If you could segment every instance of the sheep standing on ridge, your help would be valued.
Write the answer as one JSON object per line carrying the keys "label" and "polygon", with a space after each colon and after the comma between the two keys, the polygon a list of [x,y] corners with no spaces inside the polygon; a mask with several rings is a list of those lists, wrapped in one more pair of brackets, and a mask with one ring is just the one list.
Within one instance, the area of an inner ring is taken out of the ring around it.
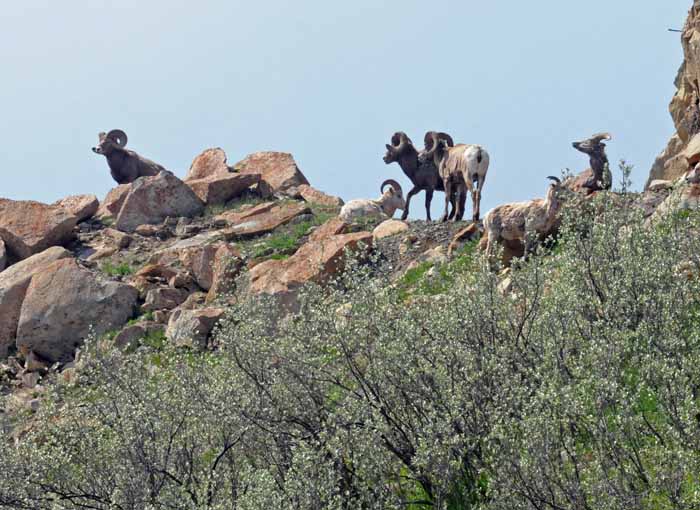
{"label": "sheep standing on ridge", "polygon": [[[356,219],[363,218],[387,219],[392,217],[397,209],[403,210],[406,206],[401,187],[397,181],[389,179],[383,182],[380,188],[382,195],[379,199],[374,200],[366,199],[357,199],[349,201],[342,207],[339,215],[342,220],[347,222],[351,222]],[[390,189],[383,190],[388,185]]]}
{"label": "sheep standing on ridge", "polygon": [[[401,217],[402,221],[408,217],[410,201],[413,196],[421,191],[425,191],[425,204],[427,221],[431,221],[431,213],[430,208],[434,191],[444,191],[444,184],[433,161],[429,160],[423,162],[419,162],[419,153],[408,136],[403,132],[395,132],[391,139],[391,145],[386,144],[387,151],[382,160],[388,165],[396,161],[407,177],[411,180],[413,187],[406,196],[406,206]],[[445,140],[449,147],[455,146],[452,139],[447,133],[436,133],[439,138]],[[452,210],[451,215],[455,214],[454,194],[452,200]]]}
{"label": "sheep standing on ridge", "polygon": [[586,188],[591,192],[602,190],[609,190],[612,185],[612,177],[609,166],[609,162],[605,150],[606,145],[602,141],[613,139],[609,133],[599,133],[587,139],[572,144],[575,149],[585,154],[589,155],[592,175],[585,182],[581,184],[581,187]]}
{"label": "sheep standing on ridge", "polygon": [[546,199],[534,199],[529,201],[505,204],[498,206],[487,213],[484,219],[484,234],[487,240],[486,249],[488,256],[491,257],[498,243],[517,241],[523,245],[527,254],[530,250],[537,237],[543,237],[550,234],[556,224],[561,205],[560,194],[564,188],[559,178],[551,176],[547,178],[555,181],[548,187]]}
{"label": "sheep standing on ridge", "polygon": [[127,142],[127,136],[125,132],[121,130],[115,129],[107,133],[103,132],[99,133],[99,144],[92,148],[93,152],[104,155],[107,159],[111,174],[114,180],[119,184],[125,184],[130,183],[143,176],[155,176],[166,168],[148,159],[141,156],[133,151],[125,149]]}
{"label": "sheep standing on ridge", "polygon": [[456,196],[457,210],[453,218],[457,221],[461,220],[464,214],[464,204],[467,189],[471,194],[473,203],[473,221],[479,221],[481,194],[490,162],[489,154],[484,148],[478,145],[458,144],[451,148],[446,141],[440,138],[436,132],[428,132],[425,136],[425,149],[419,158],[422,163],[432,158],[442,179],[446,197],[445,202],[445,209],[441,221],[447,221],[449,205],[451,201],[453,192]]}

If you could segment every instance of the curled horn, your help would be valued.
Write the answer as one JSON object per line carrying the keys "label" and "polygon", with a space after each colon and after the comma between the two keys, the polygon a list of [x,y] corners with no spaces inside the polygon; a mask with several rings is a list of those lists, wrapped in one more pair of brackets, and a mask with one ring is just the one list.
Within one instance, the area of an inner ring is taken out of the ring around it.
{"label": "curled horn", "polygon": [[387,184],[396,190],[403,194],[401,186],[396,180],[391,179],[387,179],[381,184],[380,191],[382,193],[384,193],[384,189]]}
{"label": "curled horn", "polygon": [[115,141],[122,147],[126,146],[128,138],[126,134],[123,130],[114,129],[107,133],[107,138],[110,138]]}
{"label": "curled horn", "polygon": [[440,138],[438,133],[434,131],[430,131],[425,134],[424,140],[425,148],[425,152],[426,156],[431,156],[436,150],[438,146],[438,142]]}
{"label": "curled horn", "polygon": [[447,145],[450,147],[454,147],[454,142],[452,138],[449,134],[441,132],[440,132],[438,133],[437,134],[438,138],[446,141]]}
{"label": "curled horn", "polygon": [[547,179],[549,179],[553,181],[557,184],[561,184],[561,179],[555,176],[548,176]]}
{"label": "curled horn", "polygon": [[594,135],[588,140],[593,144],[597,144],[603,141],[604,140],[611,140],[612,138],[611,134],[609,133],[599,133]]}
{"label": "curled horn", "polygon": [[396,148],[399,153],[405,148],[406,144],[412,145],[412,142],[404,132],[395,132],[391,139],[391,144]]}

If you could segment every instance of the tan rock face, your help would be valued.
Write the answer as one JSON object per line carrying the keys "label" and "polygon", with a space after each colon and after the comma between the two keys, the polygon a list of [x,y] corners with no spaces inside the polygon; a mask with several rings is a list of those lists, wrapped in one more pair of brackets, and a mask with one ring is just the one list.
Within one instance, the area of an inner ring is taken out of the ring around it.
{"label": "tan rock face", "polygon": [[238,250],[230,245],[222,244],[217,250],[214,256],[214,261],[212,267],[212,282],[206,300],[208,304],[233,291],[235,280],[245,265]]}
{"label": "tan rock face", "polygon": [[210,243],[185,249],[180,252],[178,257],[183,267],[192,275],[196,282],[205,292],[211,288],[213,280],[213,267],[216,253],[221,245],[220,243]]}
{"label": "tan rock face", "polygon": [[186,290],[167,287],[160,287],[148,291],[145,302],[141,309],[145,311],[172,310],[184,302],[187,298],[189,294]]}
{"label": "tan rock face", "polygon": [[700,75],[700,6],[696,2],[690,11],[681,36],[681,41],[684,53],[684,59],[675,81],[677,91],[671,102],[669,109],[677,132],[671,139],[667,147],[657,159],[652,168],[647,184],[656,179],[673,180],[683,175],[690,167],[689,156],[696,154],[700,157],[700,149],[690,149],[690,153],[686,150],[700,131],[700,106],[698,102]]}
{"label": "tan rock face", "polygon": [[318,190],[307,184],[301,184],[297,189],[299,194],[304,201],[311,203],[318,204],[325,207],[335,208],[339,208],[343,206],[344,202],[341,198],[330,195]]}
{"label": "tan rock face", "polygon": [[377,240],[392,236],[408,230],[408,224],[400,220],[390,219],[381,223],[374,229],[373,234],[374,239]]}
{"label": "tan rock face", "polygon": [[261,183],[266,187],[268,192],[275,193],[283,193],[295,187],[309,183],[297,166],[291,154],[278,152],[258,152],[248,156],[243,160],[234,165],[234,170],[243,174],[261,174]]}
{"label": "tan rock face", "polygon": [[7,260],[7,253],[5,243],[0,238],[0,272],[2,272],[7,266],[8,261]]}
{"label": "tan rock face", "polygon": [[9,347],[14,344],[23,300],[32,277],[43,270],[54,261],[72,257],[71,253],[60,247],[52,247],[45,251],[21,261],[0,273],[0,359],[6,357]]}
{"label": "tan rock face", "polygon": [[179,309],[174,311],[170,317],[166,331],[166,337],[174,344],[180,346],[186,346],[203,348],[206,347],[208,338],[211,332],[217,323],[224,315],[224,310],[220,308],[208,308],[197,310],[187,310]]}
{"label": "tan rock face", "polygon": [[107,195],[100,205],[96,215],[98,218],[103,219],[109,217],[116,218],[119,213],[128,193],[131,188],[131,184],[124,184],[116,187],[109,191]]}
{"label": "tan rock face", "polygon": [[250,292],[257,294],[264,293],[274,295],[287,293],[297,288],[307,282],[314,282],[321,283],[341,271],[344,266],[345,250],[357,251],[360,246],[372,247],[372,233],[366,232],[336,235],[314,242],[307,242],[292,256],[285,260],[272,260],[264,262],[251,269],[250,274]]}
{"label": "tan rock face", "polygon": [[186,181],[203,179],[219,175],[225,175],[231,172],[227,164],[227,157],[225,152],[220,148],[211,148],[205,150],[194,159],[188,172],[184,180]]}
{"label": "tan rock face", "polygon": [[65,244],[73,238],[73,230],[77,223],[77,218],[60,207],[53,206],[31,201],[16,201],[5,199],[0,199],[0,236],[3,240],[10,255],[20,260],[45,250],[52,246],[60,246]]}
{"label": "tan rock face", "polygon": [[54,203],[53,205],[63,209],[77,218],[77,222],[85,221],[91,218],[97,213],[99,206],[99,202],[96,196],[91,194],[87,195],[81,195],[69,196]]}
{"label": "tan rock face", "polygon": [[193,191],[201,201],[208,205],[223,204],[239,196],[246,190],[260,181],[260,174],[252,174],[228,173],[215,175],[205,178],[186,181],[187,184]]}
{"label": "tan rock face", "polygon": [[217,216],[215,221],[227,223],[231,227],[223,232],[227,238],[250,237],[265,234],[287,223],[299,215],[312,212],[307,205],[301,202],[284,202],[280,203],[268,202],[253,207],[241,212],[227,212]]}
{"label": "tan rock face", "polygon": [[321,240],[331,236],[346,233],[348,230],[350,225],[338,217],[336,217],[329,220],[313,231],[309,238],[309,241],[313,242]]}
{"label": "tan rock face", "polygon": [[200,214],[203,210],[204,204],[186,184],[169,172],[163,171],[156,176],[140,178],[130,185],[131,187],[125,199],[116,219],[115,227],[121,231],[132,232],[140,225],[161,223],[166,217],[190,217]]}
{"label": "tan rock face", "polygon": [[687,210],[697,210],[700,206],[700,184],[687,184],[674,189],[668,196],[656,209],[648,221],[652,223],[660,219],[669,214],[680,211]]}
{"label": "tan rock face", "polygon": [[17,347],[31,350],[50,362],[71,358],[75,350],[91,332],[101,335],[122,325],[133,315],[138,295],[137,290],[128,285],[112,281],[102,281],[90,272],[80,267],[74,259],[66,259],[53,262],[34,275],[27,289],[22,306],[17,331]]}

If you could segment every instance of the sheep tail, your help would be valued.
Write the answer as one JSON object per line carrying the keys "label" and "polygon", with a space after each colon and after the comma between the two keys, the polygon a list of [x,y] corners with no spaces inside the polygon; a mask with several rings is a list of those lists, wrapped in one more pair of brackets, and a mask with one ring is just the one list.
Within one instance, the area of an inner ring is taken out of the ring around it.
{"label": "sheep tail", "polygon": [[483,159],[482,148],[480,145],[478,148],[477,161],[480,165]]}

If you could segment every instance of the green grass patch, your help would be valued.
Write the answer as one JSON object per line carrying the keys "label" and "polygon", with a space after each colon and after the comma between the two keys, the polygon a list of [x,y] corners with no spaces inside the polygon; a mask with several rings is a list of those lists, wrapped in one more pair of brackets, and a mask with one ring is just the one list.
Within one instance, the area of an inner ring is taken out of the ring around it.
{"label": "green grass patch", "polygon": [[100,267],[101,271],[106,274],[110,276],[129,276],[135,272],[132,266],[125,262],[115,264],[110,261],[105,261]]}
{"label": "green grass patch", "polygon": [[424,262],[406,272],[400,279],[397,286],[400,299],[404,300],[411,295],[419,295],[430,296],[446,293],[453,286],[458,276],[472,272],[475,268],[474,256],[478,241],[471,241],[458,250],[452,260],[445,264],[436,265],[432,262]]}

